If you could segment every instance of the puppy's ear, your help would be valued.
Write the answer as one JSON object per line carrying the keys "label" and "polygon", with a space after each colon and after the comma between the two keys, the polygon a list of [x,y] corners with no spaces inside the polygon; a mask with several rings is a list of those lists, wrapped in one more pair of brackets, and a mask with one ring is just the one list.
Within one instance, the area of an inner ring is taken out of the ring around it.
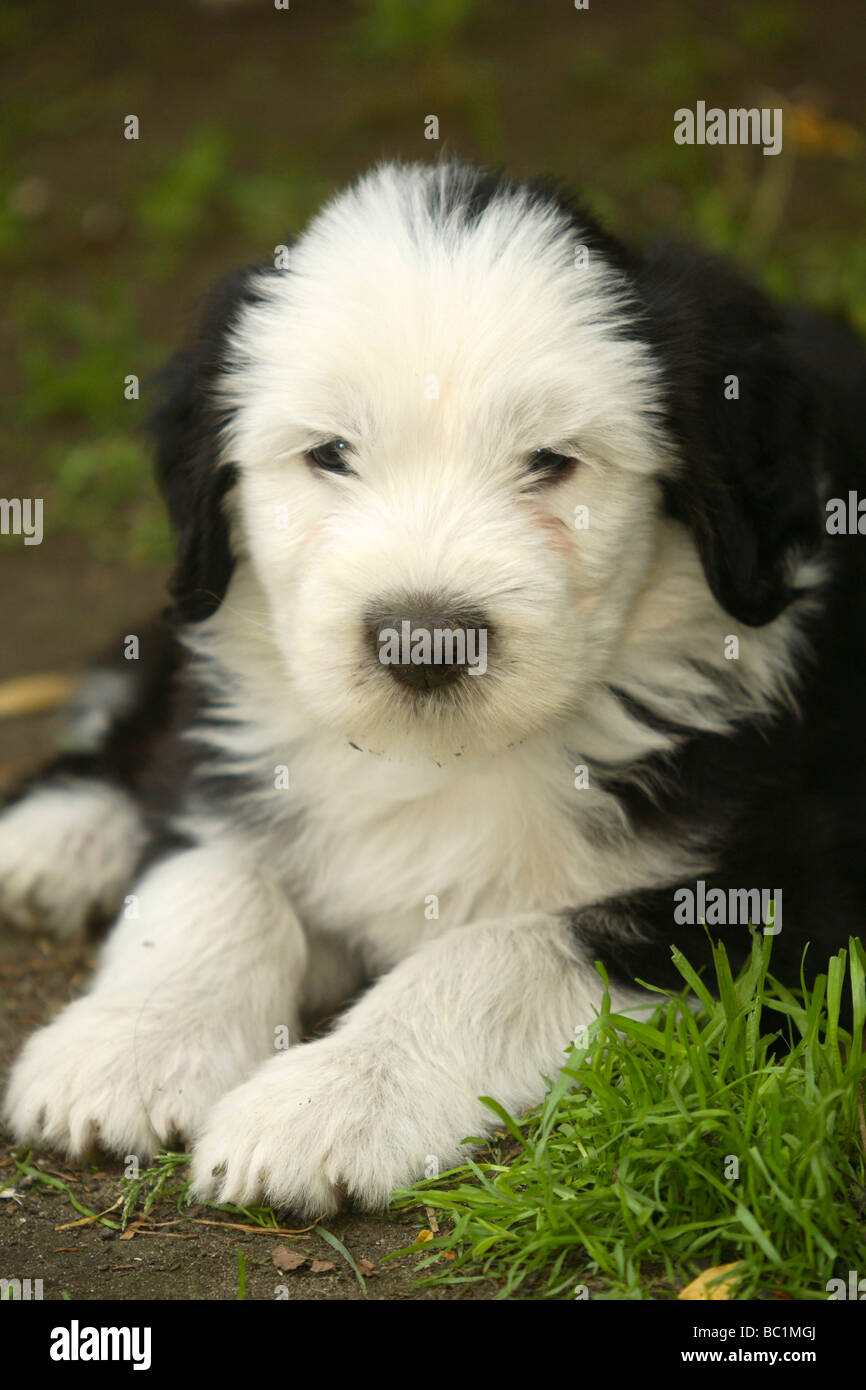
{"label": "puppy's ear", "polygon": [[224,509],[226,496],[235,481],[236,470],[232,463],[221,459],[220,438],[230,414],[215,396],[215,386],[229,369],[229,337],[244,307],[260,299],[263,278],[273,266],[252,266],[236,272],[221,281],[206,302],[197,333],[191,344],[172,359],[157,382],[163,394],[149,421],[156,438],[156,475],[166,501],[176,542],[176,565],[169,586],[178,616],[187,621],[200,621],[215,611],[224,596],[234,567],[228,518]]}
{"label": "puppy's ear", "polygon": [[805,369],[797,360],[784,317],[767,299],[722,263],[679,247],[662,247],[648,253],[639,274],[640,290],[649,312],[650,334],[664,361],[668,383],[668,416],[683,459],[680,472],[665,483],[667,508],[691,530],[712,592],[724,609],[745,625],[758,626],[774,620],[797,595],[791,579],[796,560],[816,549],[822,536],[817,480],[821,447],[816,405]]}

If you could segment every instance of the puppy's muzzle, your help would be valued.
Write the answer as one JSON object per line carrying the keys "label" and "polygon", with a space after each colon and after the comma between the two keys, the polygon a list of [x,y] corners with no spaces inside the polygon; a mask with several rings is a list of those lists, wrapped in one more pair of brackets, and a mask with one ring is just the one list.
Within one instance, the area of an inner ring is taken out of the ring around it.
{"label": "puppy's muzzle", "polygon": [[437,690],[460,681],[468,674],[484,674],[491,626],[481,612],[446,612],[427,607],[406,605],[367,614],[364,625],[370,647],[378,663],[399,683],[421,693]]}

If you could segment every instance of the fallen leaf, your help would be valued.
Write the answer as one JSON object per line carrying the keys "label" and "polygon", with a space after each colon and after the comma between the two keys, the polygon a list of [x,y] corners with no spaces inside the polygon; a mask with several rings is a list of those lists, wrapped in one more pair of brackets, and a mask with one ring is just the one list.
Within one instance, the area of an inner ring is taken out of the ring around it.
{"label": "fallen leaf", "polygon": [[822,156],[835,156],[845,159],[854,159],[861,153],[863,141],[860,132],[853,126],[832,120],[822,110],[804,103],[793,106],[787,114],[787,120],[798,149],[807,154]]}
{"label": "fallen leaf", "polygon": [[[724,1274],[739,1267],[741,1261],[710,1268],[704,1270],[678,1294],[678,1300],[695,1301],[727,1301],[730,1297],[731,1292],[739,1281],[740,1276],[732,1276],[726,1279],[719,1278]],[[708,1284],[715,1279],[720,1279],[712,1288],[708,1288]]]}
{"label": "fallen leaf", "polygon": [[332,1261],[318,1259],[312,1259],[310,1266],[310,1273],[319,1273],[333,1271],[336,1267]]}
{"label": "fallen leaf", "polygon": [[75,692],[77,683],[70,677],[57,674],[45,674],[21,677],[7,681],[0,686],[0,718],[39,713],[53,709],[69,700]]}
{"label": "fallen leaf", "polygon": [[272,1254],[272,1261],[276,1268],[288,1272],[298,1269],[308,1260],[309,1256],[281,1244],[274,1247]]}
{"label": "fallen leaf", "polygon": [[422,1229],[419,1233],[414,1242],[414,1245],[424,1244],[434,1239],[434,1232],[429,1229]]}

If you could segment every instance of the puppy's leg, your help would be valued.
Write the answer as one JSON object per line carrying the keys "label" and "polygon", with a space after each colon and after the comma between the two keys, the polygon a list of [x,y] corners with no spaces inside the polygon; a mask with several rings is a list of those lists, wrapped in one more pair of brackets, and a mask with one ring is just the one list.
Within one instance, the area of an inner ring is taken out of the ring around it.
{"label": "puppy's leg", "polygon": [[216,843],[172,856],[146,873],[104,947],[101,964],[90,991],[29,1040],[12,1071],[5,1108],[16,1138],[81,1154],[97,1143],[111,1151],[143,1157],[193,1130],[219,1095],[238,1084],[255,1063],[296,1039],[299,998],[305,969],[305,944],[299,924],[280,887],[267,879],[258,863],[241,855],[231,844]]}
{"label": "puppy's leg", "polygon": [[[193,1176],[197,1193],[245,1203],[259,1198],[309,1214],[333,1210],[339,1188],[370,1209],[386,1204],[392,1190],[423,1175],[431,1160],[441,1170],[466,1159],[463,1138],[488,1133],[497,1120],[478,1098],[488,1093],[514,1112],[542,1098],[544,1079],[557,1073],[575,1028],[592,1020],[602,995],[601,982],[565,918],[550,914],[533,914],[453,929],[419,949],[387,974],[346,1014],[332,1034],[265,1063],[243,1086],[219,1100],[194,1148]],[[616,1008],[647,1002],[647,994],[635,991],[616,997]]]}
{"label": "puppy's leg", "polygon": [[72,936],[82,931],[92,917],[110,918],[117,912],[140,864],[148,839],[141,812],[132,795],[118,783],[87,777],[59,776],[40,782],[0,811],[0,918],[19,928],[49,930],[60,936]]}
{"label": "puppy's leg", "polygon": [[161,618],[140,627],[141,660],[125,661],[122,642],[116,641],[97,667],[81,680],[72,706],[66,712],[64,739],[68,748],[0,808],[0,920],[17,927],[51,931],[60,936],[74,936],[92,921],[110,922],[122,906],[143,861],[151,839],[135,789],[148,770],[161,735],[171,718],[181,652],[171,628]]}

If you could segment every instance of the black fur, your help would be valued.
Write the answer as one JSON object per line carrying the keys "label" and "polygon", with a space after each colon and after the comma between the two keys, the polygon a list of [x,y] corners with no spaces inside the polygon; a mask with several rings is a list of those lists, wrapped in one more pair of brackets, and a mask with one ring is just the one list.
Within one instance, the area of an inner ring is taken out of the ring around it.
{"label": "black fur", "polygon": [[[823,463],[823,440],[817,423],[818,400],[810,377],[797,367],[783,314],[727,265],[679,246],[664,246],[647,253],[637,279],[653,330],[653,344],[664,362],[668,384],[668,423],[680,445],[685,467],[666,484],[667,509],[692,530],[711,590],[722,606],[742,623],[757,627],[772,621],[796,596],[788,582],[791,559],[814,551],[820,542],[822,522],[816,481]],[[725,381],[737,377],[739,398],[726,399]]]}
{"label": "black fur", "polygon": [[192,623],[204,619],[216,609],[225,593],[234,567],[224,503],[236,475],[230,460],[218,467],[220,436],[229,420],[225,407],[214,398],[214,385],[226,373],[229,337],[242,309],[260,299],[255,282],[267,273],[277,273],[272,265],[256,265],[240,270],[222,280],[207,301],[197,335],[189,348],[175,356],[158,381],[162,396],[150,419],[156,439],[156,476],[166,501],[177,544],[177,564],[169,586],[178,618]]}
{"label": "black fur", "polygon": [[[575,231],[581,245],[603,257],[606,263],[626,274],[635,271],[639,260],[623,243],[608,233],[586,206],[579,202],[562,181],[550,175],[540,176],[520,182],[510,179],[503,170],[478,168],[470,165],[452,164],[448,166],[449,181],[431,185],[428,205],[433,215],[443,221],[457,214],[463,223],[474,225],[496,198],[515,193],[521,189],[529,193],[533,202],[542,207],[553,205]],[[626,324],[623,331],[630,331]]]}
{"label": "black fur", "polygon": [[[728,735],[676,731],[683,739],[676,752],[634,767],[597,769],[600,782],[618,795],[634,827],[660,832],[677,845],[698,838],[716,868],[704,876],[708,887],[782,889],[784,923],[773,944],[773,971],[793,983],[798,979],[804,945],[810,943],[805,972],[810,977],[850,935],[862,934],[866,915],[866,756],[861,728],[866,695],[866,558],[862,536],[828,536],[821,520],[827,498],[866,492],[866,349],[847,327],[801,310],[780,314],[756,307],[743,311],[734,279],[713,283],[716,268],[691,258],[693,302],[706,284],[714,319],[713,378],[700,340],[681,353],[671,393],[672,410],[685,409],[692,417],[680,430],[704,444],[687,455],[687,470],[671,487],[673,510],[704,536],[703,557],[710,585],[734,619],[747,623],[772,618],[792,596],[784,577],[784,558],[790,547],[820,551],[827,573],[818,614],[803,620],[809,654],[800,664],[797,712],[781,708],[770,721],[747,725]],[[574,914],[575,929],[588,952],[605,960],[615,980],[641,979],[672,988],[683,984],[669,956],[671,944],[680,947],[694,964],[710,966],[710,948],[704,928],[674,922],[674,891],[692,885],[679,882]],[[722,400],[721,376],[740,371],[743,360],[755,364],[750,380],[762,382],[761,392],[747,403]],[[745,927],[714,928],[737,965],[747,956],[750,941]],[[657,314],[663,313],[664,278],[653,293]],[[730,283],[732,315],[719,288]],[[730,410],[733,423],[722,430],[719,414]],[[706,305],[695,319],[709,329]],[[698,385],[689,380],[689,360],[694,362]],[[722,504],[714,514],[711,500],[722,494]],[[701,391],[720,404],[701,403]]]}
{"label": "black fur", "polygon": [[92,662],[92,668],[122,675],[127,685],[126,699],[111,719],[97,747],[92,750],[64,752],[23,782],[18,784],[4,802],[4,806],[14,804],[37,785],[49,780],[84,778],[111,782],[138,797],[142,796],[154,762],[158,745],[175,716],[179,672],[184,660],[182,649],[168,621],[163,617],[147,623],[139,632],[139,660],[127,662],[123,656],[123,640],[119,638]]}

